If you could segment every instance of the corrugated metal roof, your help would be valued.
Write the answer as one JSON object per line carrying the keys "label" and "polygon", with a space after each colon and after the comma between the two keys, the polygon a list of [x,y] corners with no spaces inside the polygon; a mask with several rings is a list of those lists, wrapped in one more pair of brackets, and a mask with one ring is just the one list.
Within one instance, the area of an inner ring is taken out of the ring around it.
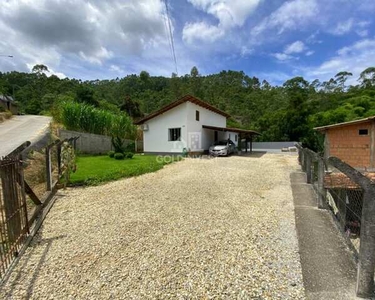
{"label": "corrugated metal roof", "polygon": [[1,95],[0,96],[0,100],[4,101],[5,102],[13,102],[14,100],[11,96]]}
{"label": "corrugated metal roof", "polygon": [[366,118],[362,119],[345,122],[328,125],[319,127],[315,127],[314,130],[321,131],[323,131],[332,128],[348,126],[358,124],[367,122],[375,120],[375,116],[373,116]]}

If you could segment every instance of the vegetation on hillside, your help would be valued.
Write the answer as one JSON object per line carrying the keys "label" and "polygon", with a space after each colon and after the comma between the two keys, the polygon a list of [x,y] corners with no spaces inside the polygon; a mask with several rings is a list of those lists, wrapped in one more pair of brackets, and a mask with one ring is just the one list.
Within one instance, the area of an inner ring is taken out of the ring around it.
{"label": "vegetation on hillside", "polygon": [[228,126],[237,126],[256,130],[262,132],[261,141],[281,141],[288,140],[301,141],[313,148],[319,147],[319,139],[311,128],[332,123],[347,121],[375,114],[375,68],[371,67],[363,71],[356,85],[348,86],[346,81],[353,76],[349,71],[338,70],[336,77],[324,82],[317,80],[310,82],[301,77],[296,77],[287,81],[281,86],[272,86],[265,79],[261,82],[258,78],[248,76],[244,72],[230,71],[223,71],[217,74],[201,76],[197,68],[192,68],[191,73],[180,77],[173,73],[171,78],[149,75],[145,70],[138,74],[110,80],[101,80],[83,81],[75,79],[60,79],[53,75],[48,77],[48,68],[42,65],[34,66],[32,73],[22,73],[18,72],[0,73],[0,93],[14,95],[23,111],[30,114],[48,114],[59,108],[61,103],[80,103],[115,113],[121,113],[137,118],[155,110],[186,94],[192,94],[232,115],[232,119],[228,121]]}

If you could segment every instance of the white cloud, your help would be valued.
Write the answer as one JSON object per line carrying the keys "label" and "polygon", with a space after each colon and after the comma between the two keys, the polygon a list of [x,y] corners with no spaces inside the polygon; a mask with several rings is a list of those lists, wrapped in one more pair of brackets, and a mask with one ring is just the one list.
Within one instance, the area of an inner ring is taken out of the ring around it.
{"label": "white cloud", "polygon": [[188,0],[192,5],[201,10],[216,17],[219,21],[220,25],[224,28],[230,28],[236,26],[242,26],[250,14],[253,13],[258,6],[261,0]]}
{"label": "white cloud", "polygon": [[293,56],[283,53],[275,53],[271,55],[273,56],[277,59],[281,61],[284,61],[289,60],[293,58]]}
{"label": "white cloud", "polygon": [[311,50],[309,52],[308,50],[305,54],[306,56],[310,56],[314,54],[316,52]]}
{"label": "white cloud", "polygon": [[[292,55],[295,54],[299,54],[308,50],[308,49],[302,41],[296,41],[286,46],[283,52],[284,53],[275,53],[270,55],[274,56],[277,60],[281,61],[285,61],[295,59],[299,60],[298,59],[300,58]],[[312,51],[309,51],[305,53],[307,54]],[[313,52],[310,55],[309,53],[310,56]]]}
{"label": "white cloud", "polygon": [[369,33],[370,32],[366,29],[362,29],[360,30],[356,30],[356,33],[361,37],[367,37]]}
{"label": "white cloud", "polygon": [[306,39],[306,43],[311,44],[321,44],[322,42],[323,41],[318,39],[319,31],[317,31],[312,34]]}
{"label": "white cloud", "polygon": [[351,31],[354,25],[354,21],[353,18],[351,18],[347,20],[342,22],[339,22],[333,30],[331,30],[331,33],[335,35],[343,35]]}
{"label": "white cloud", "polygon": [[182,36],[184,41],[189,44],[193,44],[195,41],[206,42],[213,42],[223,36],[225,32],[221,28],[207,24],[204,22],[201,22],[197,23],[190,23],[186,24],[183,30]]}
{"label": "white cloud", "polygon": [[119,66],[115,65],[111,65],[110,67],[110,71],[118,73],[122,73],[124,72]]}
{"label": "white cloud", "polygon": [[254,53],[254,49],[246,47],[247,46],[242,46],[241,49],[241,57],[246,57]]}
{"label": "white cloud", "polygon": [[[28,71],[28,65],[42,63],[55,70],[61,71],[64,67],[85,64],[89,66],[97,66],[104,65],[107,61],[125,56],[132,56],[141,57],[146,52],[154,53],[168,49],[168,43],[164,25],[165,9],[161,0],[113,0],[103,1],[93,0],[89,1],[83,0],[38,0],[28,1],[8,0],[0,5],[0,36],[4,37],[0,43],[0,50],[14,55],[14,59],[9,61],[0,60],[0,68],[5,71],[12,70]],[[62,60],[65,60],[64,65],[60,65]]]}
{"label": "white cloud", "polygon": [[336,74],[341,71],[348,71],[352,72],[354,76],[350,79],[352,84],[356,83],[356,81],[362,71],[370,66],[375,66],[375,39],[363,39],[349,46],[341,48],[342,49],[338,50],[336,55],[315,68],[309,68],[305,69],[305,73],[307,78],[320,78],[326,80],[332,77]]}
{"label": "white cloud", "polygon": [[306,48],[305,44],[301,41],[297,41],[287,46],[284,51],[285,54],[290,54],[299,53],[303,52]]}
{"label": "white cloud", "polygon": [[85,60],[93,64],[95,64],[102,65],[102,61],[105,60],[109,59],[113,57],[113,52],[111,51],[109,51],[104,47],[99,48],[96,52],[91,54],[92,55],[87,55],[82,51],[79,52],[79,55]]}
{"label": "white cloud", "polygon": [[314,19],[317,15],[319,11],[318,6],[316,0],[292,0],[283,3],[280,7],[269,16],[267,17],[251,31],[252,36],[256,37],[267,31],[276,29],[278,32],[280,34],[287,30],[291,30],[296,29],[307,24]]}
{"label": "white cloud", "polygon": [[191,45],[194,41],[207,42],[211,43],[223,37],[227,32],[235,27],[242,27],[247,19],[256,9],[262,0],[188,0],[194,7],[211,15],[218,19],[219,23],[216,25],[207,24],[207,22],[186,23],[183,30],[183,40]]}
{"label": "white cloud", "polygon": [[336,35],[342,35],[355,31],[360,37],[364,37],[368,36],[369,32],[367,28],[371,23],[372,22],[366,21],[357,21],[352,18],[348,19],[348,20],[337,23],[337,25],[332,29],[328,31],[330,33]]}

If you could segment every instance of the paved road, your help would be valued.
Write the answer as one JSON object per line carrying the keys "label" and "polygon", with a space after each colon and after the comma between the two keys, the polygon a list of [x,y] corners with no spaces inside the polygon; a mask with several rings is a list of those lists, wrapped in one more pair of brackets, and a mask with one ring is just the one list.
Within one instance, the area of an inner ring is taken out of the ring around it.
{"label": "paved road", "polygon": [[35,142],[39,140],[48,129],[51,118],[42,116],[24,115],[26,116],[15,116],[10,120],[0,123],[0,157],[7,155],[21,144],[26,141]]}

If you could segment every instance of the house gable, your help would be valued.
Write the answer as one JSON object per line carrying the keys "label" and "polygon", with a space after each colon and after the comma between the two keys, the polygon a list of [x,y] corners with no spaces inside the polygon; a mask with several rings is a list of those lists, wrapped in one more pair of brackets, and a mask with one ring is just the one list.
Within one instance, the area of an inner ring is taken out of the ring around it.
{"label": "house gable", "polygon": [[230,115],[207,103],[197,98],[190,95],[186,95],[178,100],[173,102],[162,108],[150,114],[149,115],[134,122],[135,125],[140,125],[166,112],[184,103],[189,102],[193,103],[213,112],[214,112],[225,117],[226,118],[230,117]]}

